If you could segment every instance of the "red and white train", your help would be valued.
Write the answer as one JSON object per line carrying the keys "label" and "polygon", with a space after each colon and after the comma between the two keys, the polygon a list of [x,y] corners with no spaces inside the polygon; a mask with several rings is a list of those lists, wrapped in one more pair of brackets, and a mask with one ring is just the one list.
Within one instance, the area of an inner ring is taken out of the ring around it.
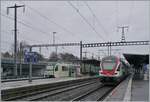
{"label": "red and white train", "polygon": [[114,56],[106,56],[108,57],[104,57],[101,62],[100,65],[100,72],[99,70],[100,81],[103,83],[113,83],[113,82],[115,83],[120,81],[128,75],[130,74],[130,65],[124,60],[118,57]]}

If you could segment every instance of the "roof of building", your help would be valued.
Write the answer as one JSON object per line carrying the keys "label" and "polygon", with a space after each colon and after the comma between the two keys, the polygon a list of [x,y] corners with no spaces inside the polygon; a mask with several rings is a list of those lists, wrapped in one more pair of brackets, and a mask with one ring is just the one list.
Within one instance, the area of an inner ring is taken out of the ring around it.
{"label": "roof of building", "polygon": [[83,62],[82,63],[88,64],[92,64],[98,66],[100,65],[100,61],[95,59],[85,59],[81,61]]}
{"label": "roof of building", "polygon": [[139,66],[143,64],[149,64],[149,55],[147,54],[129,54],[125,53],[127,54],[123,54],[126,59],[130,64],[135,66]]}

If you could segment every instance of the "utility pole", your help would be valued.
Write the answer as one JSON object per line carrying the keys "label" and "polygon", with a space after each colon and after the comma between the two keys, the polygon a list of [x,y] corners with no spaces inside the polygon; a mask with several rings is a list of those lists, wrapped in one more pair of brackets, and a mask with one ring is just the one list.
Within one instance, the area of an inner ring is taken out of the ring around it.
{"label": "utility pole", "polygon": [[23,51],[22,46],[22,42],[20,42],[20,78],[22,75],[22,59]]}
{"label": "utility pole", "polygon": [[41,55],[41,47],[39,47],[39,51]]}
{"label": "utility pole", "polygon": [[100,62],[100,50],[98,50],[98,59]]}
{"label": "utility pole", "polygon": [[110,50],[110,54],[109,54],[111,57],[111,41],[110,43],[110,47],[109,45]]}
{"label": "utility pole", "polygon": [[80,61],[82,61],[82,41],[80,41]]}
{"label": "utility pole", "polygon": [[87,54],[88,52],[86,50],[85,52],[81,52],[85,54],[85,60],[87,58]]}
{"label": "utility pole", "polygon": [[9,9],[12,8],[14,8],[14,59],[15,67],[14,74],[17,78],[17,73],[18,75],[17,70],[17,8],[24,7],[24,11],[25,9],[25,5],[21,5],[17,6],[16,4],[13,6],[7,7],[7,15],[9,13]]}
{"label": "utility pole", "polygon": [[80,41],[80,72],[82,72],[82,41]]}
{"label": "utility pole", "polygon": [[92,53],[92,59],[94,59],[94,53]]}
{"label": "utility pole", "polygon": [[121,41],[122,42],[126,41],[125,40],[125,29],[127,29],[128,31],[129,26],[121,26],[117,28],[120,29],[121,29],[122,34]]}
{"label": "utility pole", "polygon": [[111,42],[108,42],[108,56],[111,56]]}
{"label": "utility pole", "polygon": [[[33,82],[32,81],[32,60],[31,55],[30,56],[29,69],[29,83]],[[31,54],[32,50],[32,47],[30,47],[29,50],[30,54]]]}
{"label": "utility pole", "polygon": [[[55,44],[55,36],[56,32],[53,32],[53,44]],[[55,48],[56,50],[55,49],[56,52],[56,56],[57,54],[57,45]]]}

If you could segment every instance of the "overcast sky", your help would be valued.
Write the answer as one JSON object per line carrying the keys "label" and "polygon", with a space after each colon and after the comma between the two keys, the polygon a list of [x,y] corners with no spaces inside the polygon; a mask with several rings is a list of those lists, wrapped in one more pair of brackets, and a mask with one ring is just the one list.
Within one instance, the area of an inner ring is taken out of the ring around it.
{"label": "overcast sky", "polygon": [[[125,30],[125,35],[126,41],[143,40],[149,40],[150,36],[149,35],[149,22],[150,24],[149,17],[149,9],[150,5],[149,1],[85,1],[87,2],[79,1],[71,1],[70,3],[67,1],[25,1],[21,2],[17,1],[2,1],[1,4],[1,46],[2,52],[7,51],[11,51],[11,47],[14,42],[14,37],[13,33],[14,25],[14,9],[9,9],[9,13],[7,16],[7,7],[16,5],[14,4],[21,5],[25,4],[25,12],[23,12],[23,8],[18,8],[18,15],[17,13],[18,19],[18,41],[25,41],[29,44],[42,44],[53,43],[53,32],[57,32],[56,35],[56,43],[75,42],[83,41],[83,43],[103,42],[114,41],[121,41],[121,29],[117,31],[117,26],[129,26],[129,30]],[[149,51],[148,46],[132,46],[128,47],[112,47],[112,49],[122,49],[119,51],[113,51],[112,53],[117,55],[121,55],[121,53],[126,53],[147,54]],[[79,57],[79,47],[59,47],[57,52],[70,52]],[[87,55],[89,58],[94,52],[94,56],[98,56],[98,50],[101,49],[105,50],[108,48],[88,48],[82,50],[89,52]],[[54,47],[52,48],[42,48],[42,53],[45,57],[49,56],[50,52],[55,51]],[[99,54],[103,56],[106,51]],[[39,51],[39,49],[34,49],[34,51]],[[74,8],[71,6],[74,5]]]}

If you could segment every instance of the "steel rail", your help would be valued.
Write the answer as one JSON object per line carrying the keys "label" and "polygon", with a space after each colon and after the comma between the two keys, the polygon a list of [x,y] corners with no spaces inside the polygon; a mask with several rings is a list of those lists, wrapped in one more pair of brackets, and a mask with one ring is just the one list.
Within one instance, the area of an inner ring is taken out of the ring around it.
{"label": "steel rail", "polygon": [[102,85],[98,87],[83,94],[71,100],[72,101],[82,101],[82,99],[86,98],[88,96],[92,95],[94,93],[99,91],[100,89],[108,87],[109,88],[105,91],[107,92],[102,93],[102,95],[97,99],[92,101],[103,101],[107,95],[111,92],[112,92],[112,90],[116,88],[123,80],[119,82],[113,86],[109,87],[103,84]]}
{"label": "steel rail", "polygon": [[[89,91],[84,94],[81,95],[71,100],[72,101],[83,101],[81,100],[92,94],[98,91],[103,88],[105,88],[105,85],[103,85],[99,87]],[[97,99],[92,101],[102,101],[113,89],[117,86],[111,88],[109,89],[108,87],[108,91],[107,91],[101,94],[103,95],[101,96]]]}
{"label": "steel rail", "polygon": [[[92,80],[93,79],[81,80],[80,78],[80,81],[76,80],[71,82],[69,81],[71,83],[68,83],[68,81],[61,83],[62,82],[52,83],[53,84],[57,84],[55,85],[51,85],[50,83],[51,88],[50,89],[48,84],[46,84],[43,86],[44,85],[38,86],[36,86],[32,88],[33,87],[29,88],[24,88],[23,90],[19,90],[16,92],[12,92],[14,91],[7,93],[2,93],[2,96],[8,96],[6,97],[2,97],[2,100],[7,101],[11,100],[15,100],[23,97],[27,97],[31,95],[34,95],[39,93],[48,91],[58,89],[67,87],[72,86],[77,84],[81,84],[87,82],[89,82],[89,80],[95,81],[94,80],[98,79],[96,78],[94,79]],[[9,97],[9,96],[13,96],[14,97]]]}
{"label": "steel rail", "polygon": [[104,87],[103,83],[102,85],[97,88],[96,88],[85,93],[71,100],[72,101],[78,101],[92,93],[99,89],[100,89]]}
{"label": "steel rail", "polygon": [[49,93],[37,98],[29,100],[27,101],[40,101],[45,98],[57,95],[61,93],[65,92],[78,88],[86,86],[92,84],[97,83],[95,82],[90,82],[86,83],[79,85],[74,86],[65,88],[61,90],[56,90],[58,91],[54,90],[56,92],[49,92]]}
{"label": "steel rail", "polygon": [[127,80],[125,79],[129,77],[127,76],[122,79],[122,80],[115,84],[115,86],[111,88],[107,91],[106,90],[106,94],[105,92],[101,97],[96,100],[97,101],[103,101],[107,96],[108,94],[109,96],[109,92],[110,94],[113,90],[114,89],[124,81]]}
{"label": "steel rail", "polygon": [[117,86],[113,87],[109,89],[108,88],[108,92],[107,90],[101,97],[96,100],[97,101],[103,101],[110,92],[112,92],[112,90]]}
{"label": "steel rail", "polygon": [[[33,92],[30,92],[30,90],[26,90],[27,93],[24,92],[26,91],[22,91],[21,93],[25,93],[26,94],[20,94],[22,95],[11,97],[3,100],[7,101],[14,100],[18,100],[25,97],[30,97],[28,96],[32,97],[31,96],[46,92],[50,91],[54,91],[55,90],[64,88],[69,87],[76,85],[82,84],[88,82],[89,84],[89,80],[82,81],[81,79],[81,82],[68,84],[67,85],[57,86],[57,85],[51,88],[46,87],[42,89],[43,88],[39,89],[35,90],[37,91],[32,91],[32,88],[31,91]],[[12,94],[16,94],[14,93],[9,93]],[[92,79],[91,84],[93,81]],[[94,80],[96,80],[95,78]],[[60,82],[60,84],[61,84],[61,83]]]}

